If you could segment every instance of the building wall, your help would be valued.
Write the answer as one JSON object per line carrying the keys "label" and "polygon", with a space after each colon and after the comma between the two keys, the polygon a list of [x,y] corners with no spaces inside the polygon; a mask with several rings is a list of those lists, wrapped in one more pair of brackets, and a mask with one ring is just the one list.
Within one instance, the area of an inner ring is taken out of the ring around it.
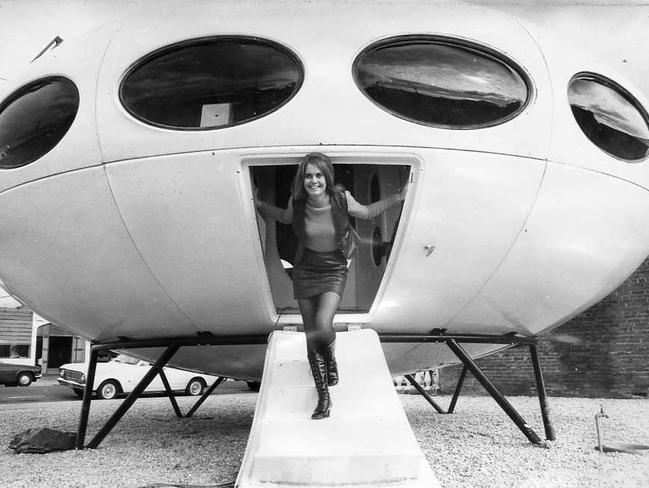
{"label": "building wall", "polygon": [[[649,285],[649,258],[640,267],[634,274],[609,296],[569,322],[540,337],[538,349],[548,394],[559,396],[618,397],[647,396],[649,391]],[[478,360],[477,363],[502,392],[508,395],[536,394],[533,372],[528,347],[518,347]],[[453,391],[462,366],[454,366],[443,369],[440,373],[440,383],[443,394]],[[474,378],[468,373],[462,393],[486,394]]]}
{"label": "building wall", "polygon": [[16,359],[29,357],[32,337],[32,311],[22,308],[0,308],[0,359],[5,358],[9,358]]}
{"label": "building wall", "polygon": [[26,308],[19,305],[18,307],[0,307],[0,359],[7,363],[24,364],[38,364],[42,366],[43,374],[57,371],[58,367],[62,364],[70,362],[83,362],[89,354],[90,343],[82,338],[74,335],[65,329],[49,323]]}

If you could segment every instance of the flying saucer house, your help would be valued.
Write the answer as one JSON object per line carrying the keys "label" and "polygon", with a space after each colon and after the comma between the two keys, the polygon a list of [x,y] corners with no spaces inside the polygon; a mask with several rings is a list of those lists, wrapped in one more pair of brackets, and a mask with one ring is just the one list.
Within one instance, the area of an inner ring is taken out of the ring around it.
{"label": "flying saucer house", "polygon": [[[649,251],[649,131],[646,96],[621,69],[602,62],[595,53],[565,49],[561,40],[537,30],[533,36],[516,17],[476,7],[444,7],[423,2],[405,10],[389,2],[376,9],[356,2],[338,10],[322,2],[291,5],[290,16],[281,4],[258,5],[194,2],[178,8],[131,17],[61,44],[32,63],[27,71],[7,82],[0,106],[0,279],[4,287],[39,314],[98,344],[218,337],[228,344],[180,349],[169,364],[252,381],[261,375],[265,347],[250,339],[301,321],[290,292],[292,242],[289,230],[265,219],[254,210],[253,191],[280,207],[288,202],[288,183],[301,156],[316,149],[332,157],[340,180],[364,204],[393,193],[404,183],[410,186],[405,204],[375,220],[356,223],[364,244],[350,264],[350,283],[335,321],[337,327],[361,326],[393,338],[383,344],[391,372],[396,375],[458,361],[443,343],[399,340],[406,335],[421,337],[442,331],[446,335],[530,338],[559,325],[607,295],[638,267]],[[503,348],[503,343],[466,343],[467,353],[474,358]],[[160,349],[137,349],[139,356],[155,359]]]}

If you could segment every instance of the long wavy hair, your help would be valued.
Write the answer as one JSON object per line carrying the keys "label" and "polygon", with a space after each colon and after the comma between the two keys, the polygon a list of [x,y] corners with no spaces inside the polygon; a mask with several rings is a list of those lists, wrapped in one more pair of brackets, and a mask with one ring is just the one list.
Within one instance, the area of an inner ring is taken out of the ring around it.
{"label": "long wavy hair", "polygon": [[322,153],[314,152],[306,155],[301,161],[292,183],[292,195],[295,200],[303,200],[307,198],[307,194],[304,185],[307,164],[311,164],[317,168],[323,175],[326,182],[326,186],[325,190],[330,196],[342,190],[334,184],[334,171],[332,163],[329,157]]}

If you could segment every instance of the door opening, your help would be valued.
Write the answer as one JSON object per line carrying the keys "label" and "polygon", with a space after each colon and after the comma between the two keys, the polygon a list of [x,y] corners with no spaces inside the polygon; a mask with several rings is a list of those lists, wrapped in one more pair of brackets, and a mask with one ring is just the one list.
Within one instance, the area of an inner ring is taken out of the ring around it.
{"label": "door opening", "polygon": [[[347,284],[339,309],[339,313],[367,313],[371,307],[382,280],[395,238],[401,214],[402,203],[371,219],[351,219],[361,239],[361,243],[350,261]],[[257,225],[273,300],[278,313],[299,313],[297,302],[293,297],[291,275],[298,246],[292,227],[268,218],[257,212]],[[409,181],[411,165],[407,164],[350,164],[334,163],[336,183],[349,191],[359,203],[366,205],[395,194]],[[291,197],[291,183],[297,169],[297,164],[279,164],[255,165],[250,167],[252,187],[256,189],[258,198],[280,208],[286,208]]]}

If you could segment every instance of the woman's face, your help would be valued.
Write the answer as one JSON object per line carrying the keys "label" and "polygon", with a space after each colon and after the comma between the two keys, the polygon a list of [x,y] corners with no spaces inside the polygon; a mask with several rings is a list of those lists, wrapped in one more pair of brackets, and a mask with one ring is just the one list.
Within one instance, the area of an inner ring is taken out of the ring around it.
{"label": "woman's face", "polygon": [[307,164],[305,171],[304,187],[309,197],[317,198],[318,197],[325,193],[326,187],[326,182],[325,177],[321,171],[317,167],[312,164]]}

